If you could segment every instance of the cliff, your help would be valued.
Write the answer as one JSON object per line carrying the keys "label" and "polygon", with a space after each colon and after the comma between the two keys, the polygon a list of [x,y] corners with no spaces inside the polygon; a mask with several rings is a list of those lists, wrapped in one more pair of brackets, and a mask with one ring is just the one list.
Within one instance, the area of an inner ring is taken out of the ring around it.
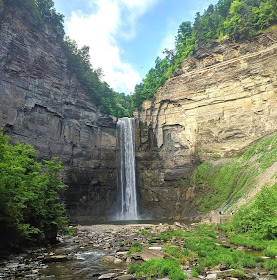
{"label": "cliff", "polygon": [[236,42],[215,43],[208,48],[200,47],[195,51],[192,57],[184,61],[182,65],[173,78],[169,79],[157,92],[154,99],[143,102],[143,110],[135,113],[138,128],[137,139],[137,156],[138,160],[137,169],[142,206],[148,213],[152,212],[155,217],[171,218],[191,216],[198,214],[191,205],[196,194],[194,188],[190,183],[189,177],[197,164],[210,159],[229,157],[242,150],[256,140],[276,131],[277,111],[277,31],[257,35],[248,41]]}
{"label": "cliff", "polygon": [[65,195],[68,211],[72,219],[80,222],[86,217],[92,219],[106,216],[110,207],[110,202],[116,187],[115,152],[116,147],[115,128],[115,120],[108,116],[101,114],[86,91],[67,67],[67,61],[63,53],[54,31],[25,10],[6,6],[5,2],[1,0],[0,56],[0,126],[5,134],[10,135],[13,142],[17,141],[32,144],[38,152],[39,158],[48,159],[58,156],[66,168],[65,181],[70,186]]}

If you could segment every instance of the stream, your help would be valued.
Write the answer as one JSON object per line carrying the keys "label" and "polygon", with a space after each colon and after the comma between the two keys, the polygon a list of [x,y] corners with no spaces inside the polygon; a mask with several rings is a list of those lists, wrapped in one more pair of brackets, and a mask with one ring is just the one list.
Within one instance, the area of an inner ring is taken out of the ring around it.
{"label": "stream", "polygon": [[[187,224],[176,223],[173,225],[165,224],[138,224],[116,225],[107,224],[84,226],[77,226],[75,235],[70,237],[59,236],[59,244],[49,248],[42,248],[42,249],[15,256],[10,256],[10,258],[0,263],[0,279],[53,279],[62,280],[99,279],[110,279],[127,280],[134,278],[126,273],[130,263],[143,262],[127,254],[133,242],[138,242],[144,247],[149,246],[146,236],[140,233],[147,230],[150,234],[154,234],[168,230],[169,226],[173,230],[182,227],[185,231],[188,227]],[[273,273],[259,267],[247,270],[247,279],[277,280]],[[234,247],[228,241],[226,237],[219,235],[217,241],[224,246],[229,246]],[[254,251],[240,247],[236,250],[242,250],[249,254],[255,254],[255,256],[262,256],[262,252]],[[186,266],[182,266],[185,273],[189,276],[191,272],[191,267]],[[158,242],[151,246],[164,246]],[[223,278],[230,279],[227,276]],[[193,223],[190,227],[194,227]],[[203,276],[202,279],[207,279]]]}

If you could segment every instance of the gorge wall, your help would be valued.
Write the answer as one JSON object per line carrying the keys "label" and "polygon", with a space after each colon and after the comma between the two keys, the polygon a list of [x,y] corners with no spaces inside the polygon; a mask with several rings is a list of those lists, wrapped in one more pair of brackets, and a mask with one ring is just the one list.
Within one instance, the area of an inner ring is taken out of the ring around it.
{"label": "gorge wall", "polygon": [[143,110],[134,114],[137,121],[137,169],[141,206],[145,213],[160,218],[179,218],[197,215],[191,205],[194,195],[194,188],[189,181],[190,174],[197,164],[208,159],[227,157],[240,151],[258,139],[277,130],[277,32],[274,31],[258,35],[249,40],[238,42],[215,43],[207,48],[199,47],[190,59],[185,60],[173,78],[169,79],[157,92],[154,99],[143,102]]}
{"label": "gorge wall", "polygon": [[44,159],[50,159],[54,157],[59,157],[66,169],[64,176],[69,187],[65,194],[68,212],[73,221],[83,222],[86,218],[92,219],[106,217],[111,206],[116,186],[116,168],[115,164],[116,144],[116,131],[115,120],[110,117],[101,114],[75,76],[71,74],[67,67],[67,62],[53,30],[42,24],[38,19],[19,8],[5,6],[4,1],[0,1],[1,12],[0,44],[0,127],[4,133],[10,135],[13,143],[17,141],[32,144],[38,152],[39,158]]}

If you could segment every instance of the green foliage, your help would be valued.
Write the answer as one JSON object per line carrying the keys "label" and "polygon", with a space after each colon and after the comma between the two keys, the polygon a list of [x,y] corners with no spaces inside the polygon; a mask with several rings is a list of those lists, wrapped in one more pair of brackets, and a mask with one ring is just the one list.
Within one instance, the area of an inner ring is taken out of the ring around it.
{"label": "green foliage", "polygon": [[156,92],[158,88],[164,84],[166,80],[172,76],[180,66],[184,59],[192,54],[197,44],[208,44],[214,41],[218,41],[230,38],[234,39],[245,38],[255,34],[258,30],[263,30],[277,23],[277,0],[257,0],[253,1],[245,0],[219,0],[216,5],[209,5],[202,15],[198,12],[195,17],[193,25],[189,22],[185,21],[179,26],[178,32],[175,38],[175,48],[171,50],[164,49],[164,58],[157,58],[154,67],[150,69],[145,78],[140,84],[136,85],[134,94],[132,97],[132,111],[136,108],[142,109],[142,104],[144,100],[152,98]]}
{"label": "green foliage", "polygon": [[181,229],[176,230],[172,231],[170,230],[166,232],[162,232],[156,235],[157,238],[158,236],[161,240],[166,241],[171,240],[169,239],[175,238],[182,239],[186,237],[199,236],[206,236],[214,238],[216,238],[216,234],[214,231],[206,230],[205,228],[201,228],[201,226],[197,231],[187,232]]}
{"label": "green foliage", "polygon": [[16,244],[24,242],[41,242],[52,238],[54,232],[54,238],[58,229],[63,229],[67,221],[63,215],[65,210],[64,205],[58,202],[58,198],[57,192],[65,188],[60,179],[59,172],[62,168],[61,163],[56,160],[48,161],[44,161],[43,165],[36,162],[36,151],[29,145],[22,144],[10,145],[8,142],[8,137],[0,133],[0,222],[3,235],[7,238],[7,242]]}
{"label": "green foliage", "polygon": [[139,233],[138,231],[138,234],[145,235],[147,235],[149,233],[148,230],[146,230],[142,229]]}
{"label": "green foliage", "polygon": [[269,244],[264,251],[266,256],[272,257],[276,257],[277,255],[277,240],[275,240]]}
{"label": "green foliage", "polygon": [[101,108],[104,113],[118,117],[130,116],[129,110],[131,103],[131,98],[129,95],[125,97],[124,93],[118,93],[111,89],[107,83],[100,80],[102,73],[102,69],[93,69],[93,68],[90,62],[89,47],[85,46],[79,49],[76,42],[68,37],[65,37],[63,44],[63,48],[68,60],[68,68],[76,75],[78,79],[81,83],[86,89],[96,104]]}
{"label": "green foliage", "polygon": [[148,278],[153,277],[158,278],[162,278],[166,276],[167,276],[172,280],[182,280],[187,278],[187,277],[183,272],[179,265],[178,261],[170,258],[168,259],[152,259],[148,261],[147,261],[140,266],[141,265],[134,265],[129,268],[128,273],[134,274],[136,278],[137,277],[142,277],[146,276]]}
{"label": "green foliage", "polygon": [[242,209],[236,214],[234,216],[232,223],[235,232],[242,233],[257,233],[260,239],[274,240],[277,236],[277,217],[276,213],[277,209],[277,184],[276,184],[270,188],[264,187],[257,197],[254,203],[251,205]]}
{"label": "green foliage", "polygon": [[235,278],[241,279],[245,277],[245,273],[241,270],[236,270],[232,271],[232,277]]}
{"label": "green foliage", "polygon": [[[54,2],[51,0],[15,0],[11,1],[7,0],[3,0],[7,6],[13,6],[21,8],[26,10],[31,13],[32,16],[36,17],[39,21],[40,25],[44,25],[46,24],[51,26],[56,33],[58,40],[62,40],[65,33],[63,24],[64,20],[64,16],[61,14],[56,12],[55,8],[54,7]],[[40,28],[40,26],[37,27]]]}
{"label": "green foliage", "polygon": [[246,192],[256,184],[257,176],[261,173],[265,172],[268,168],[272,166],[276,160],[277,154],[277,133],[263,139],[247,149],[244,154],[231,160],[223,165],[219,166],[214,166],[212,162],[205,162],[199,165],[194,172],[190,183],[195,186],[199,197],[194,200],[194,206],[198,208],[202,212],[206,213],[214,209],[218,209],[224,205],[233,203],[243,196]]}
{"label": "green foliage", "polygon": [[248,255],[240,251],[235,251],[229,248],[224,248],[215,244],[215,239],[205,238],[186,238],[184,243],[184,247],[188,249],[197,253],[199,258],[198,261],[199,266],[196,272],[200,274],[204,267],[214,267],[220,264],[223,264],[231,268],[249,267],[256,267],[256,263],[254,259]]}
{"label": "green foliage", "polygon": [[267,260],[265,264],[265,268],[269,269],[274,271],[275,276],[277,276],[277,259],[269,259],[271,260]]}
{"label": "green foliage", "polygon": [[175,258],[178,259],[179,263],[185,263],[190,255],[190,251],[188,250],[184,250],[184,249],[180,247],[167,245],[163,250],[164,252],[170,256]]}
{"label": "green foliage", "polygon": [[252,23],[254,26],[256,30],[265,29],[269,27],[271,25],[276,23],[277,21],[277,2],[276,0],[272,0],[270,1],[262,2],[259,7],[254,7],[252,10]]}
{"label": "green foliage", "polygon": [[231,236],[229,239],[230,243],[232,243],[236,245],[247,247],[252,249],[261,250],[265,249],[268,245],[269,244],[268,241],[264,240],[262,240],[256,236],[254,235],[239,234],[235,233],[237,234],[231,234]]}
{"label": "green foliage", "polygon": [[139,243],[140,242],[134,242],[132,245],[132,246],[128,252],[126,253],[129,254],[135,253],[137,252],[141,252],[143,248]]}
{"label": "green foliage", "polygon": [[194,268],[191,274],[192,277],[198,277],[199,275],[197,271],[196,272]]}

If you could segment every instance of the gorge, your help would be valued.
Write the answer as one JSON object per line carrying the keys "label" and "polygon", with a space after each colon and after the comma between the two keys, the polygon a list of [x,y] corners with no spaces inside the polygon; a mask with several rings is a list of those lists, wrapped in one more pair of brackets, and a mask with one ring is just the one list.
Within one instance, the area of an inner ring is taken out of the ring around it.
{"label": "gorge", "polygon": [[[0,272],[0,279],[65,279],[126,280],[145,279],[176,280],[275,280],[277,276],[277,23],[277,0],[220,0],[201,14],[197,12],[194,23],[184,22],[180,25],[175,41],[175,49],[164,51],[165,57],[156,59],[155,64],[130,96],[117,92],[104,81],[102,70],[93,67],[88,46],[79,47],[76,42],[65,35],[62,15],[55,11],[53,0],[0,0]],[[89,8],[106,3],[119,4],[163,2],[173,6],[173,1],[112,1],[85,1]],[[119,26],[100,12],[101,21],[112,25],[113,29]],[[117,15],[116,5],[107,9],[113,17]],[[114,53],[103,45],[104,54],[110,58]],[[79,1],[65,1],[67,7]],[[130,71],[127,63],[123,69]]]}
{"label": "gorge", "polygon": [[[219,160],[216,164],[244,150],[247,146],[267,135],[276,132],[277,110],[276,94],[277,90],[277,32],[273,30],[259,34],[247,40],[234,42],[230,40],[220,43],[213,42],[209,47],[199,46],[194,52],[191,58],[185,60],[175,74],[159,88],[154,98],[143,103],[143,110],[134,112],[135,122],[137,197],[141,214],[159,219],[179,219],[198,216],[199,212],[192,204],[197,192],[190,179],[191,175],[198,164],[211,159]],[[102,113],[88,94],[86,89],[78,79],[68,68],[66,58],[58,42],[56,33],[47,25],[38,26],[38,20],[23,10],[6,7],[2,18],[0,30],[0,65],[1,69],[0,84],[0,126],[5,134],[10,135],[13,143],[18,141],[32,144],[36,148],[40,159],[59,157],[65,168],[64,181],[69,187],[62,195],[67,207],[67,212],[73,223],[84,223],[96,220],[104,220],[113,215],[116,204],[117,184],[116,155],[116,118]],[[132,210],[131,219],[135,218],[137,210]],[[1,6],[5,5],[5,1],[1,1]]]}

